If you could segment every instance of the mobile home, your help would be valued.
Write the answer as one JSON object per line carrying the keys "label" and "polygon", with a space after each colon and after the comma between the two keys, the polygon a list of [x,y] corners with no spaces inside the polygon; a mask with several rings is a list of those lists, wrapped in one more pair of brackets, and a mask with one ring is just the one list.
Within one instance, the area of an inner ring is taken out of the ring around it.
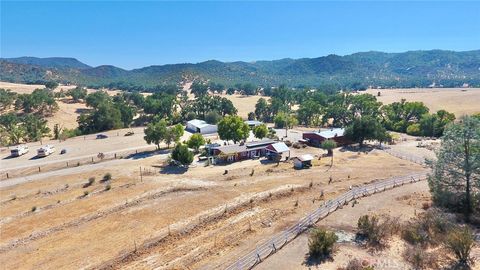
{"label": "mobile home", "polygon": [[45,157],[55,152],[55,147],[52,145],[47,145],[43,146],[37,150],[37,157]]}
{"label": "mobile home", "polygon": [[11,150],[11,156],[14,157],[18,157],[27,153],[28,153],[29,149],[28,146],[24,145],[19,145],[12,149]]}

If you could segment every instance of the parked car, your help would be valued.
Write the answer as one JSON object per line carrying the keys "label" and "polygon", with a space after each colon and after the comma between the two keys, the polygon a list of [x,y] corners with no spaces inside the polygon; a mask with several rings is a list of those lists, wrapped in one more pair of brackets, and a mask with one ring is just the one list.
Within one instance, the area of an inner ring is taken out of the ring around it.
{"label": "parked car", "polygon": [[14,157],[18,157],[27,153],[28,153],[29,149],[28,146],[24,145],[19,145],[12,149],[11,150],[11,156]]}
{"label": "parked car", "polygon": [[108,136],[104,134],[97,134],[96,139],[104,139],[108,138]]}
{"label": "parked car", "polygon": [[62,155],[67,153],[67,150],[66,149],[62,149],[60,153]]}

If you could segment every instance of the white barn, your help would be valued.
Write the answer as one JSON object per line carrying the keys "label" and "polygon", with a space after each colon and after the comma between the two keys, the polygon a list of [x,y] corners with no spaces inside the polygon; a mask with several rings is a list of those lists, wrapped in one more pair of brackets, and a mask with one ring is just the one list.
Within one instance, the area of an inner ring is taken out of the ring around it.
{"label": "white barn", "polygon": [[186,130],[187,130],[193,133],[208,134],[217,133],[218,129],[217,125],[215,125],[209,124],[202,120],[194,119],[187,122]]}

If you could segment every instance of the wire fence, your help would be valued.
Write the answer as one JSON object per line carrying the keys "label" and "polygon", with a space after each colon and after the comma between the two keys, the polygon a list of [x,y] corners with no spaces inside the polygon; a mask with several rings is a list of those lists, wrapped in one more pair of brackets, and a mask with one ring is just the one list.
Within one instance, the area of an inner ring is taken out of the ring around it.
{"label": "wire fence", "polygon": [[381,146],[381,149],[387,153],[393,156],[397,157],[401,159],[407,160],[421,165],[426,165],[425,158],[409,154],[398,151],[386,146]]}
{"label": "wire fence", "polygon": [[410,183],[421,181],[426,179],[427,175],[423,173],[403,176],[395,177],[382,181],[369,184],[359,187],[354,188],[338,197],[332,200],[326,201],[323,206],[319,207],[313,212],[299,220],[296,224],[292,226],[260,244],[253,250],[248,253],[226,268],[226,269],[231,270],[235,269],[239,270],[244,269],[250,269],[284,246],[319,221],[338,209],[349,203],[349,202],[358,198],[370,195]]}

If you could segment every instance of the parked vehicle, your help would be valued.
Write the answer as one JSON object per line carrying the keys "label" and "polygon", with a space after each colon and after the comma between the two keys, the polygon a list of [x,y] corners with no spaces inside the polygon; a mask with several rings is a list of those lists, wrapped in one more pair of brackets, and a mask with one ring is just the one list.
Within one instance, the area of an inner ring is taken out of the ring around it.
{"label": "parked vehicle", "polygon": [[37,150],[37,157],[45,157],[55,152],[55,147],[52,145],[47,145],[43,146]]}
{"label": "parked vehicle", "polygon": [[66,149],[62,149],[60,153],[62,155],[67,153],[67,150]]}
{"label": "parked vehicle", "polygon": [[124,136],[130,136],[134,135],[134,132],[132,131],[127,132]]}
{"label": "parked vehicle", "polygon": [[104,139],[108,138],[108,136],[104,134],[97,134],[96,139]]}
{"label": "parked vehicle", "polygon": [[29,150],[28,146],[24,145],[19,145],[12,149],[11,150],[11,156],[14,157],[18,157],[25,154],[29,152]]}

